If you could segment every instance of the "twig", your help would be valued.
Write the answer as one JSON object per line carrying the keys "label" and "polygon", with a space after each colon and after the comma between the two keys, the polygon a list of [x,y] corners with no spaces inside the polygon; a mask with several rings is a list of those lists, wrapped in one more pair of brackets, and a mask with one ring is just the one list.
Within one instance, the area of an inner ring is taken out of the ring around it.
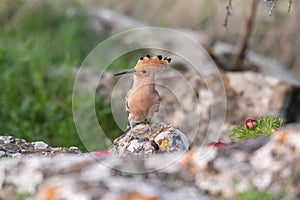
{"label": "twig", "polygon": [[275,8],[277,4],[277,0],[274,0],[272,3],[272,5],[269,11],[269,16],[271,16],[273,12],[273,11]]}
{"label": "twig", "polygon": [[242,33],[236,46],[236,51],[232,58],[232,70],[240,70],[241,68],[240,64],[241,64],[248,45],[248,42],[253,28],[253,24],[255,17],[257,6],[258,3],[257,0],[252,0],[249,7],[248,12],[246,16],[246,22],[244,26],[246,26],[242,29]]}
{"label": "twig", "polygon": [[292,3],[292,0],[289,0],[288,12],[290,12],[291,7]]}
{"label": "twig", "polygon": [[228,23],[228,19],[231,14],[232,6],[232,0],[228,0],[228,3],[226,7],[226,13],[223,25],[224,28],[227,28]]}

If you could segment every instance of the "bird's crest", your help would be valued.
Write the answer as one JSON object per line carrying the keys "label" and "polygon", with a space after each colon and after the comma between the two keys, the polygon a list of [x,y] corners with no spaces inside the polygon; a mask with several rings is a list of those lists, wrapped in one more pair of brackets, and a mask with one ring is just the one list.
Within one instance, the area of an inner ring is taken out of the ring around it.
{"label": "bird's crest", "polygon": [[171,62],[171,58],[166,57],[164,58],[160,55],[158,55],[150,57],[150,55],[146,55],[146,56],[140,58],[137,63],[135,67],[135,69],[137,69],[141,67],[142,66],[147,65],[151,65],[166,66]]}

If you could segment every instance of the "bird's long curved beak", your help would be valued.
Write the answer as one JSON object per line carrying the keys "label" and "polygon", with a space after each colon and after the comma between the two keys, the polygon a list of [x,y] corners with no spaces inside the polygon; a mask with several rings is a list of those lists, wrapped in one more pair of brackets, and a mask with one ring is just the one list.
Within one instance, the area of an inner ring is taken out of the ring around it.
{"label": "bird's long curved beak", "polygon": [[126,74],[132,74],[136,73],[136,70],[126,70],[128,71],[119,72],[114,74],[114,76],[118,76]]}

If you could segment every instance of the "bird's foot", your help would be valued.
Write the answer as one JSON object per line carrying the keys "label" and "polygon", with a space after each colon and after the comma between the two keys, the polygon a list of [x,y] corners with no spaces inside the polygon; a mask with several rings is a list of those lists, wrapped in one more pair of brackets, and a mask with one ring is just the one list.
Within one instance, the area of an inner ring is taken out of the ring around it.
{"label": "bird's foot", "polygon": [[148,130],[151,135],[153,134],[153,130],[151,126],[151,121],[145,120],[145,124],[146,122],[148,126]]}

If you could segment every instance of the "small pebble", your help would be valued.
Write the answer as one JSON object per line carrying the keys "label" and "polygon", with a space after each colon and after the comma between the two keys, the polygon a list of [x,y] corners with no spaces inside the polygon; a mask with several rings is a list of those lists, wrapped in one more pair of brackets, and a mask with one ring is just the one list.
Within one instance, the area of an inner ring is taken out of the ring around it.
{"label": "small pebble", "polygon": [[41,141],[37,141],[39,142],[33,142],[32,144],[34,145],[34,149],[39,150],[43,150],[47,148],[48,146],[49,145]]}
{"label": "small pebble", "polygon": [[3,143],[5,144],[14,143],[15,141],[15,139],[11,136],[3,136]]}
{"label": "small pebble", "polygon": [[73,146],[68,149],[71,151],[77,150],[75,151],[79,150],[78,147],[75,147]]}

